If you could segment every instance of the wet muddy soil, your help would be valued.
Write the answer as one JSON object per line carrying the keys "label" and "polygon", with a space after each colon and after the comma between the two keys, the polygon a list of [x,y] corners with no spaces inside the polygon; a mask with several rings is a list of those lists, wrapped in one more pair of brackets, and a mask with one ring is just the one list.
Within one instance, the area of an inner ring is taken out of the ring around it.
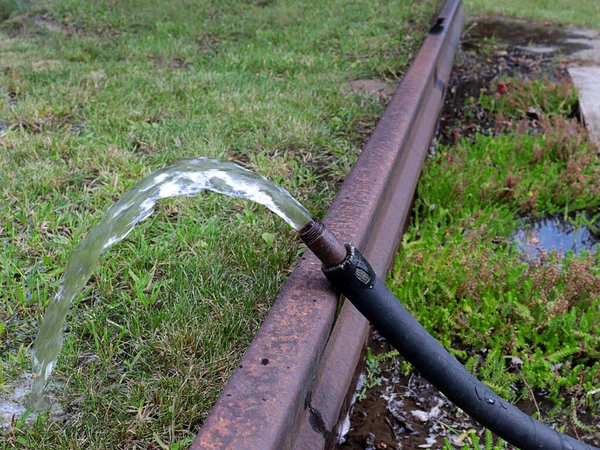
{"label": "wet muddy soil", "polygon": [[[397,449],[402,450],[426,448],[433,449],[456,449],[473,444],[472,437],[473,432],[479,439],[481,443],[485,443],[485,429],[452,403],[424,378],[414,371],[406,372],[403,357],[390,355],[391,346],[375,331],[368,345],[374,357],[378,359],[375,370],[370,369],[362,376],[357,389],[358,400],[354,404],[351,411],[349,432],[341,439],[337,446],[339,450],[363,450]],[[556,405],[546,397],[546,393],[542,391],[533,393],[533,399],[521,399],[515,405],[529,415],[537,415],[547,424],[556,428],[565,425],[564,433],[577,438],[591,445],[600,446],[600,439],[577,429],[570,418],[566,424],[558,417],[555,422],[548,418],[556,416],[551,412]],[[591,416],[587,411],[577,410],[577,419],[586,425],[592,427],[596,425],[596,418]],[[375,388],[363,389],[369,376],[379,384]],[[505,449],[516,450],[514,446],[505,444]],[[494,443],[498,444],[498,438],[493,436]],[[569,404],[570,399],[566,399],[565,404]]]}
{"label": "wet muddy soil", "polygon": [[[452,72],[433,152],[438,144],[453,145],[460,138],[472,138],[476,133],[493,134],[497,125],[484,109],[477,107],[479,96],[486,91],[496,77],[520,75],[525,78],[546,78],[552,81],[563,79],[568,76],[563,63],[574,54],[590,47],[585,33],[564,27],[495,18],[485,18],[468,25]],[[373,357],[357,388],[357,400],[352,407],[347,431],[338,444],[338,449],[443,449],[447,438],[451,448],[460,448],[472,443],[470,433],[474,433],[485,443],[485,429],[446,399],[440,392],[417,373],[405,370],[406,364],[400,356],[391,357],[388,353],[392,350],[388,343],[375,332],[369,344]],[[569,221],[554,216],[540,221],[524,223],[523,228],[515,233],[514,240],[521,243],[525,258],[530,253],[535,257],[539,252],[595,250],[600,238],[595,228],[572,226]],[[555,404],[546,397],[546,392],[531,392],[529,398],[522,399],[515,405],[530,415],[537,414],[548,424]],[[592,445],[600,446],[600,439],[579,430],[568,415],[558,419],[557,427],[564,426],[564,432]],[[595,426],[595,418],[585,411],[577,410],[577,419],[589,426]],[[473,103],[467,116],[465,112],[465,103]],[[564,404],[571,404],[567,397]]]}
{"label": "wet muddy soil", "polygon": [[527,52],[541,54],[558,54],[571,57],[579,52],[590,49],[594,46],[594,34],[589,31],[550,23],[542,23],[519,19],[511,19],[499,17],[482,17],[474,19],[466,29],[465,37],[462,43],[463,50],[476,50],[486,43],[497,43],[502,49],[510,51],[521,50]]}
{"label": "wet muddy soil", "polygon": [[359,382],[358,395],[365,396],[354,404],[351,419],[351,429],[339,447],[341,449],[391,449],[442,448],[445,438],[455,445],[462,446],[466,438],[462,433],[474,430],[481,435],[485,430],[443,396],[435,387],[417,373],[404,371],[401,357],[384,356],[392,350],[389,344],[375,332],[369,346],[375,358],[381,358],[369,375],[372,381],[374,376],[380,385],[375,388],[364,389],[365,377]]}
{"label": "wet muddy soil", "polygon": [[[0,391],[0,434],[3,432],[12,432],[15,426],[20,422],[24,422],[31,425],[39,415],[26,408],[27,400],[32,388],[34,378],[32,374],[26,374],[13,385],[8,385],[4,386],[4,390]],[[68,417],[67,413],[63,410],[51,393],[47,397],[48,404],[47,410],[43,412],[49,414],[55,421],[64,422]],[[56,387],[53,383],[51,388]]]}
{"label": "wet muddy soil", "polygon": [[455,66],[451,75],[436,137],[436,144],[447,145],[454,145],[460,137],[473,138],[477,133],[488,135],[493,133],[496,125],[494,116],[488,114],[486,110],[476,105],[481,95],[486,93],[493,79],[521,75],[525,78],[547,78],[553,81],[567,76],[565,69],[556,65],[555,57],[524,52],[514,49],[510,52],[503,50],[499,50],[497,45],[493,45],[491,50],[484,54],[472,51],[459,50]]}

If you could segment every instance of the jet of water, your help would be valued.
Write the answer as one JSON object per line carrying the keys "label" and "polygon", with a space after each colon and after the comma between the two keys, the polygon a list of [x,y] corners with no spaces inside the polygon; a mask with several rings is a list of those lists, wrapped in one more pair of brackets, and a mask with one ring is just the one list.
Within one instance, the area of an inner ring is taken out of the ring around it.
{"label": "jet of water", "polygon": [[310,214],[286,191],[259,175],[232,163],[206,158],[183,160],[169,167],[152,173],[126,192],[121,199],[108,209],[101,221],[91,230],[86,238],[72,253],[66,267],[62,284],[47,310],[41,327],[34,343],[33,356],[33,370],[36,376],[30,399],[31,406],[35,409],[41,408],[43,390],[56,364],[63,341],[62,330],[70,305],[88,281],[101,254],[110,247],[125,238],[132,230],[136,224],[151,215],[157,200],[175,196],[195,196],[205,190],[209,190],[232,197],[247,199],[263,205],[278,215],[298,232],[312,220]]}

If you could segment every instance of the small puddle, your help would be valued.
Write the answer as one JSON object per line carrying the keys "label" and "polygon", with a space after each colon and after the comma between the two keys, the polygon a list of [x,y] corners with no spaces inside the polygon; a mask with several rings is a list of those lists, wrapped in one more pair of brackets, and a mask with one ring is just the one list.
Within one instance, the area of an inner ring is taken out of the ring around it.
{"label": "small puddle", "polygon": [[589,30],[580,29],[551,24],[546,24],[516,19],[496,17],[478,19],[472,23],[468,33],[468,37],[463,43],[463,49],[476,49],[478,43],[485,39],[490,39],[504,46],[509,50],[518,49],[542,54],[555,53],[566,55],[571,55],[594,47],[594,37],[590,34]]}
{"label": "small puddle", "polygon": [[518,250],[525,256],[528,261],[532,262],[543,253],[550,253],[554,251],[563,255],[569,251],[579,255],[583,251],[588,251],[592,253],[597,253],[597,244],[600,243],[600,236],[597,231],[594,233],[588,226],[575,226],[569,221],[557,216],[543,218],[535,221],[528,221],[523,223],[523,227],[517,230],[513,237],[513,241],[517,243]]}
{"label": "small puddle", "polygon": [[25,402],[33,383],[32,379],[27,382],[25,382],[15,388],[13,392],[9,394],[4,394],[0,395],[0,429],[7,429],[11,427],[11,424],[15,423],[26,411]]}

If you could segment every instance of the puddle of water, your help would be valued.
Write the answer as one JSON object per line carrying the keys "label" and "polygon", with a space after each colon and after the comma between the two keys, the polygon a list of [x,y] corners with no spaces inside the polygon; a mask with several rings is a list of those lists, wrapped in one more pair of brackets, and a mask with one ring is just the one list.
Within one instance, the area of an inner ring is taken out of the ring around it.
{"label": "puddle of water", "polygon": [[547,217],[534,222],[525,222],[523,228],[518,229],[513,237],[518,249],[526,258],[530,262],[536,259],[542,253],[549,253],[554,251],[560,254],[564,254],[570,251],[576,254],[580,254],[584,250],[594,253],[597,251],[597,244],[600,243],[600,237],[592,233],[588,227],[577,227],[560,217]]}
{"label": "puddle of water", "polygon": [[546,25],[529,21],[496,17],[478,19],[473,23],[468,34],[468,39],[463,45],[465,49],[474,48],[476,43],[486,38],[495,40],[509,49],[529,50],[533,53],[539,52],[543,53],[554,52],[566,55],[571,55],[592,48],[595,36],[590,35],[588,30],[580,30],[575,28],[556,25]]}

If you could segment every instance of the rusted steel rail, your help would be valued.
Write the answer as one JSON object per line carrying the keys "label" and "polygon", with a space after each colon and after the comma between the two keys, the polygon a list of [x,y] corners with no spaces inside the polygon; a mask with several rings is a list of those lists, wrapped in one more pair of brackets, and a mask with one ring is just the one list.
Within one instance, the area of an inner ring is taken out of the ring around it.
{"label": "rusted steel rail", "polygon": [[[346,413],[348,393],[353,390],[353,381],[368,334],[369,326],[351,304],[345,302],[339,317],[335,322],[338,299],[321,273],[319,262],[312,253],[308,251],[297,266],[192,445],[191,449],[320,449],[335,443],[339,419]],[[391,264],[409,214],[420,171],[436,127],[455,53],[465,19],[460,0],[447,0],[437,20],[324,219],[326,226],[343,241],[352,243],[365,254],[379,275],[384,276]]]}

